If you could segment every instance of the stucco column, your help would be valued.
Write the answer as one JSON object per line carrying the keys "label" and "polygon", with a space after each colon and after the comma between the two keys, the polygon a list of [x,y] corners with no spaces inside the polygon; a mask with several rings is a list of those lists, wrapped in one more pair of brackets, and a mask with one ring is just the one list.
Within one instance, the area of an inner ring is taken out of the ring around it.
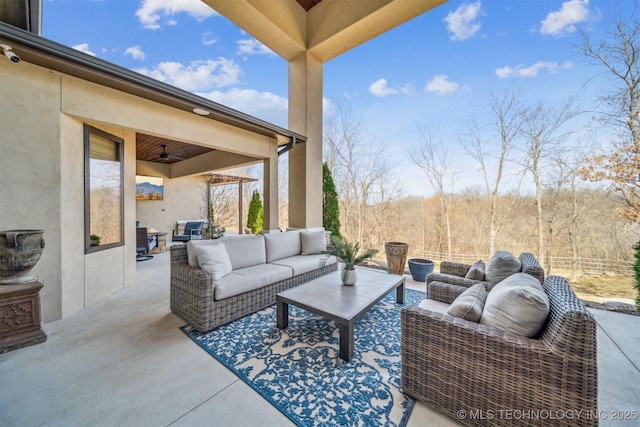
{"label": "stucco column", "polygon": [[308,53],[304,53],[289,62],[289,128],[294,131],[307,136],[307,142],[296,145],[289,153],[289,227],[294,228],[322,227],[322,107],[323,85],[323,67],[321,62]]}
{"label": "stucco column", "polygon": [[263,190],[264,206],[263,210],[264,218],[263,227],[265,231],[278,231],[278,157],[276,140],[271,140],[269,147],[269,159],[263,160],[263,180],[264,186]]}

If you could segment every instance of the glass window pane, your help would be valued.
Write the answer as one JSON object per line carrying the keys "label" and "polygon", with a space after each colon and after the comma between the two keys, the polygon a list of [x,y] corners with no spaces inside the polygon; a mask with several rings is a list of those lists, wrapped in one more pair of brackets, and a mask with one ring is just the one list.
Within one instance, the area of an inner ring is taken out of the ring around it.
{"label": "glass window pane", "polygon": [[123,227],[122,209],[123,205],[121,146],[119,139],[89,127],[88,135],[87,182],[88,190],[86,195],[88,204],[87,208],[88,212],[87,218],[88,224],[88,251],[93,251],[102,246],[122,245]]}

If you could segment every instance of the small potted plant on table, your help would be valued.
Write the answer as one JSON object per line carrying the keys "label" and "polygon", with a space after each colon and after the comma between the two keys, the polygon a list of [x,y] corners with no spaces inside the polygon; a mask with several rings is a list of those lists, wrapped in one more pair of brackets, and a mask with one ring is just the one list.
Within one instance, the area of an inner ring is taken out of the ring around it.
{"label": "small potted plant on table", "polygon": [[361,253],[359,243],[351,243],[344,239],[337,236],[332,236],[331,241],[334,247],[329,251],[327,253],[341,259],[345,264],[341,274],[342,281],[344,285],[354,285],[357,280],[357,274],[355,266],[359,265],[366,260],[372,258],[378,251],[374,249],[369,249]]}

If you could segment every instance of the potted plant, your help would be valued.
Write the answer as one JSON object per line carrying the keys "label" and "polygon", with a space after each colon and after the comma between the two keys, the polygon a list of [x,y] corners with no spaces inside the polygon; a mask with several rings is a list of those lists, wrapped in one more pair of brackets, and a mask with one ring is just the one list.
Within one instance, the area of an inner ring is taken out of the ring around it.
{"label": "potted plant", "polygon": [[359,265],[366,260],[372,258],[378,251],[374,249],[369,249],[361,253],[359,243],[350,243],[347,240],[337,236],[332,236],[331,241],[333,245],[333,249],[327,252],[327,253],[341,259],[344,263],[344,268],[341,274],[342,281],[344,285],[355,285],[357,278],[357,274],[355,266]]}
{"label": "potted plant", "polygon": [[434,268],[434,263],[432,260],[417,258],[412,258],[408,260],[410,273],[411,273],[413,280],[421,282],[425,281],[427,275],[433,272]]}

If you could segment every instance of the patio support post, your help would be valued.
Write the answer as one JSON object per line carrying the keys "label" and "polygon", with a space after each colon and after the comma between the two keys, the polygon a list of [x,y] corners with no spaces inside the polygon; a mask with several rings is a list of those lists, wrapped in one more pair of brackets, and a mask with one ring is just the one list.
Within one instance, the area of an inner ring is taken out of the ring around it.
{"label": "patio support post", "polygon": [[309,53],[305,51],[289,62],[289,127],[292,131],[308,136],[305,144],[296,144],[289,152],[289,227],[294,228],[322,227],[322,107],[323,85],[323,63]]}
{"label": "patio support post", "polygon": [[278,159],[277,144],[274,139],[270,144],[269,149],[269,159],[263,160],[263,189],[264,207],[263,211],[264,217],[264,228],[265,232],[278,230]]}

